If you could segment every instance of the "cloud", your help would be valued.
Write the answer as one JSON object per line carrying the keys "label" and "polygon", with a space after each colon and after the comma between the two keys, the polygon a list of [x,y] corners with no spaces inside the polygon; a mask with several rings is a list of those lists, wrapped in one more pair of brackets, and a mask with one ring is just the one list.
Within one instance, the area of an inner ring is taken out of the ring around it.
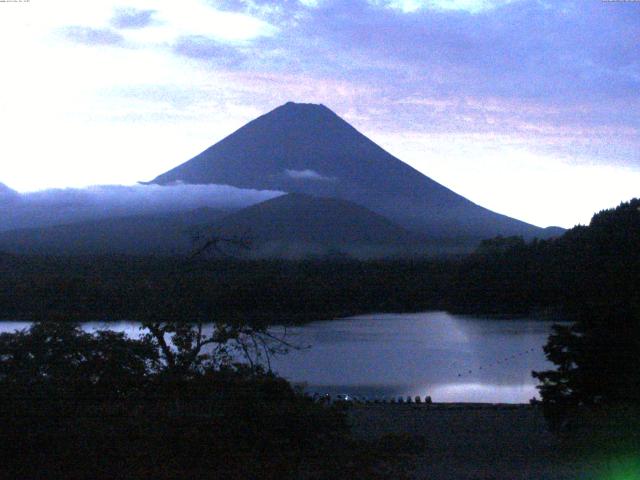
{"label": "cloud", "polygon": [[275,18],[292,17],[298,15],[301,10],[308,8],[314,8],[318,6],[318,0],[281,0],[277,1],[269,0],[217,0],[212,4],[217,8],[229,11],[244,12],[265,17]]}
{"label": "cloud", "polygon": [[295,170],[285,169],[285,175],[292,179],[301,180],[326,181],[333,181],[333,178],[324,176],[319,173],[315,171],[310,169],[300,170]]}
{"label": "cloud", "polygon": [[238,209],[279,196],[284,192],[242,189],[224,185],[184,185],[178,184],[169,186],[149,185],[120,186],[110,185],[93,186],[81,189],[55,189],[19,194],[7,188],[0,188],[0,231],[15,229],[63,224],[86,220],[129,215],[152,214],[189,210],[205,207],[220,209]]}
{"label": "cloud", "polygon": [[[556,113],[545,117],[556,123],[581,123],[586,119],[607,122],[622,117],[624,110],[610,101],[631,102],[640,109],[635,93],[640,87],[640,65],[636,53],[636,39],[640,34],[640,9],[614,8],[602,2],[588,3],[566,0],[551,3],[534,0],[462,0],[414,1],[420,8],[408,11],[392,7],[397,1],[323,0],[314,8],[306,8],[300,2],[290,1],[287,9],[279,8],[280,2],[223,2],[227,8],[266,18],[280,30],[278,34],[258,38],[243,50],[246,59],[238,69],[253,74],[303,74],[319,82],[329,79],[348,81],[362,90],[369,88],[372,94],[358,99],[360,111],[375,103],[392,115],[400,113],[398,129],[403,129],[415,119],[416,108],[411,115],[403,115],[394,103],[409,98],[435,98],[447,101],[470,99],[481,106],[486,98],[516,102],[512,114],[519,114],[519,101],[545,108],[556,107]],[[464,130],[475,127],[453,118],[444,127]],[[477,116],[475,108],[465,112],[481,126],[487,125],[483,112]],[[438,126],[448,115],[440,114],[435,122],[425,117],[426,128]],[[590,116],[579,115],[586,105],[593,107]],[[498,120],[489,129],[502,128]],[[511,125],[504,125],[503,131],[511,131]]]}
{"label": "cloud", "polygon": [[112,29],[106,28],[94,28],[86,26],[69,26],[62,29],[63,34],[69,39],[77,43],[88,45],[120,45],[124,43],[124,37]]}
{"label": "cloud", "polygon": [[[629,83],[633,76],[615,67],[612,62],[628,66],[638,62],[632,48],[629,34],[640,33],[640,25],[622,34],[616,29],[611,10],[599,2],[596,6],[567,1],[555,3],[551,8],[533,0],[510,3],[473,16],[463,11],[446,11],[423,9],[408,13],[377,7],[361,0],[349,2],[333,2],[325,8],[322,16],[317,15],[300,27],[305,32],[295,36],[311,43],[341,45],[351,63],[336,57],[350,71],[359,70],[370,75],[371,80],[380,80],[386,74],[400,80],[400,88],[394,88],[396,96],[406,94],[408,89],[445,95],[457,94],[498,96],[573,101],[586,91],[598,96],[632,94]],[[385,72],[365,65],[373,58],[387,67]],[[592,40],[594,31],[598,32],[597,42]]]}
{"label": "cloud", "polygon": [[203,36],[186,36],[178,39],[173,47],[173,51],[180,55],[195,59],[208,61],[220,65],[240,65],[244,59],[244,55],[237,49],[214,39]]}
{"label": "cloud", "polygon": [[201,0],[185,0],[178,2],[165,1],[158,9],[155,18],[167,26],[170,32],[176,33],[178,37],[192,35],[197,36],[212,37],[218,40],[233,43],[249,42],[257,38],[275,34],[277,29],[267,21],[249,13],[236,8],[222,10],[214,3],[209,5]]}
{"label": "cloud", "polygon": [[[216,82],[228,81],[229,85],[216,85],[239,104],[270,107],[289,98],[326,103],[350,119],[358,119],[372,131],[509,134],[515,141],[539,149],[557,148],[562,155],[575,146],[581,154],[601,156],[601,161],[619,162],[640,146],[640,101],[635,93],[640,89],[640,68],[634,39],[640,37],[640,10],[601,2],[514,0],[324,0],[318,2],[250,0],[211,0],[184,7],[161,4],[153,18],[164,25],[172,25],[174,35],[163,40],[152,36],[158,48],[169,46],[175,56],[197,60],[216,74]],[[89,43],[109,42],[109,31],[90,29],[76,33],[77,41]],[[338,82],[345,86],[330,99],[321,85]],[[134,18],[152,10],[123,10],[122,18]],[[254,86],[270,76],[272,85]],[[307,81],[319,87],[310,95]],[[298,77],[297,85],[288,85],[290,76]]]}
{"label": "cloud", "polygon": [[[392,9],[394,1],[324,0],[312,9],[280,11],[281,19],[269,18],[281,31],[276,36],[261,38],[244,51],[247,58],[241,69],[256,77],[262,72],[285,78],[290,75],[302,76],[320,86],[328,80],[348,83],[350,93],[332,96],[313,95],[307,101],[324,102],[373,131],[453,133],[460,134],[506,135],[525,148],[608,163],[640,164],[637,152],[640,146],[640,67],[636,39],[640,37],[640,10],[635,5],[569,0],[546,2],[535,0],[494,1],[416,1],[420,9]],[[306,94],[303,84],[285,92],[290,97],[296,91]]]}
{"label": "cloud", "polygon": [[154,10],[140,10],[133,8],[119,8],[115,10],[114,15],[111,20],[111,25],[117,28],[143,28],[152,24],[153,22],[153,16],[156,11]]}
{"label": "cloud", "polygon": [[113,7],[113,2],[108,2],[101,5],[101,9],[84,6],[78,9],[83,13],[73,16],[64,27],[57,27],[69,40],[88,45],[116,45],[126,42],[128,46],[151,50],[166,50],[166,45],[173,45],[177,39],[190,36],[212,38],[218,41],[234,44],[247,43],[254,39],[275,34],[277,29],[268,22],[248,13],[217,8],[203,0],[183,0],[179,3],[166,0],[155,2],[140,0],[129,2],[131,6],[124,8]]}
{"label": "cloud", "polygon": [[410,13],[422,9],[445,10],[460,10],[472,13],[477,13],[495,8],[518,0],[370,0],[370,3],[400,10],[405,13]]}

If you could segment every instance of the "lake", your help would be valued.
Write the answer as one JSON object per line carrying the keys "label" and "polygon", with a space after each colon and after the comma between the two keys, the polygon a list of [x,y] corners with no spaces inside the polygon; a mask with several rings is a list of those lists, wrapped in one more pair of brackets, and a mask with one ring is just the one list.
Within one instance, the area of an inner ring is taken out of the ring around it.
{"label": "lake", "polygon": [[[315,322],[286,329],[288,341],[305,348],[272,359],[273,369],[291,382],[303,384],[309,392],[337,394],[341,393],[372,398],[431,396],[434,402],[482,402],[525,403],[534,397],[538,397],[531,371],[553,368],[545,358],[543,350],[553,322],[533,318],[511,319],[496,319],[455,315],[444,312],[427,312],[412,314],[371,314],[330,321]],[[137,324],[130,322],[84,324],[86,329],[108,328],[127,331],[131,336],[139,333]],[[21,322],[0,322],[0,331],[11,331],[29,325]],[[275,326],[274,331],[280,334],[285,330]]]}

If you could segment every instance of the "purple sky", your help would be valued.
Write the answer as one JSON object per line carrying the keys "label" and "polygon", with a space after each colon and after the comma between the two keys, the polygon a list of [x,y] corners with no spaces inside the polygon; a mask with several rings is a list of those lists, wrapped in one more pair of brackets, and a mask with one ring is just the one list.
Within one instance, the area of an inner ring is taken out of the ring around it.
{"label": "purple sky", "polygon": [[325,104],[387,150],[429,176],[486,207],[543,226],[554,224],[565,226],[587,222],[593,212],[640,194],[640,2],[611,2],[596,0],[287,0],[276,2],[261,0],[144,0],[87,2],[76,0],[33,0],[28,3],[0,3],[0,53],[3,63],[0,96],[0,181],[20,191],[106,183],[127,184],[148,179],[184,161],[257,116],[289,100]]}

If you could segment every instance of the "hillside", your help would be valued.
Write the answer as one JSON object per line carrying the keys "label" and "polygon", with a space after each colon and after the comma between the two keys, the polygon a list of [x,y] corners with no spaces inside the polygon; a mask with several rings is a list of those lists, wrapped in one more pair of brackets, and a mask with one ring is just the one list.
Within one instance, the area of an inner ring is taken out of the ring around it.
{"label": "hillside", "polygon": [[243,238],[251,241],[251,248],[245,254],[250,257],[304,258],[308,256],[347,255],[362,258],[435,253],[429,251],[424,238],[399,226],[361,206],[343,200],[313,197],[305,194],[289,194],[229,213],[225,211],[202,208],[194,211],[157,215],[144,215],[79,222],[60,226],[16,230],[0,233],[0,250],[11,253],[81,255],[109,254],[150,255],[182,255],[190,253],[199,243],[194,243],[194,236],[199,235],[201,241],[212,236],[220,235],[227,238]]}
{"label": "hillside", "polygon": [[396,225],[382,216],[356,204],[339,199],[314,197],[306,194],[288,194],[283,196],[248,207],[224,217],[213,224],[212,230],[227,237],[246,237],[252,241],[252,249],[251,256],[298,258],[310,255],[345,254],[358,257],[405,255],[425,252],[425,238]]}
{"label": "hillside", "polygon": [[204,225],[209,225],[224,215],[225,211],[203,208],[197,210],[159,215],[141,215],[80,222],[59,226],[14,230],[0,233],[0,251],[22,254],[86,255],[101,254],[161,255],[185,254],[193,250],[192,236]]}

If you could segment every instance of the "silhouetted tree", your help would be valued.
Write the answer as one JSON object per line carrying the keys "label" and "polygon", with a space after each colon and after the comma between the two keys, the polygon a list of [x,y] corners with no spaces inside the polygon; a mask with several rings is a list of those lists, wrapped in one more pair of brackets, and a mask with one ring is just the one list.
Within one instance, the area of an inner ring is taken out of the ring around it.
{"label": "silhouetted tree", "polygon": [[198,325],[165,324],[153,326],[155,332],[134,340],[110,331],[87,333],[72,323],[37,322],[29,330],[0,334],[0,455],[3,459],[0,471],[6,478],[37,478],[50,472],[69,478],[295,478],[304,458],[321,445],[325,448],[346,434],[346,424],[339,413],[316,404],[294,391],[287,382],[263,370],[213,361],[215,355],[204,349],[215,336],[199,337]]}
{"label": "silhouetted tree", "polygon": [[615,209],[596,214],[588,227],[575,228],[558,240],[565,262],[563,266],[567,271],[564,284],[567,293],[565,302],[567,310],[575,322],[570,326],[556,326],[545,348],[548,359],[557,366],[555,370],[533,373],[541,381],[540,390],[544,405],[550,418],[558,423],[581,407],[625,405],[640,406],[640,286],[640,199],[622,204]]}

